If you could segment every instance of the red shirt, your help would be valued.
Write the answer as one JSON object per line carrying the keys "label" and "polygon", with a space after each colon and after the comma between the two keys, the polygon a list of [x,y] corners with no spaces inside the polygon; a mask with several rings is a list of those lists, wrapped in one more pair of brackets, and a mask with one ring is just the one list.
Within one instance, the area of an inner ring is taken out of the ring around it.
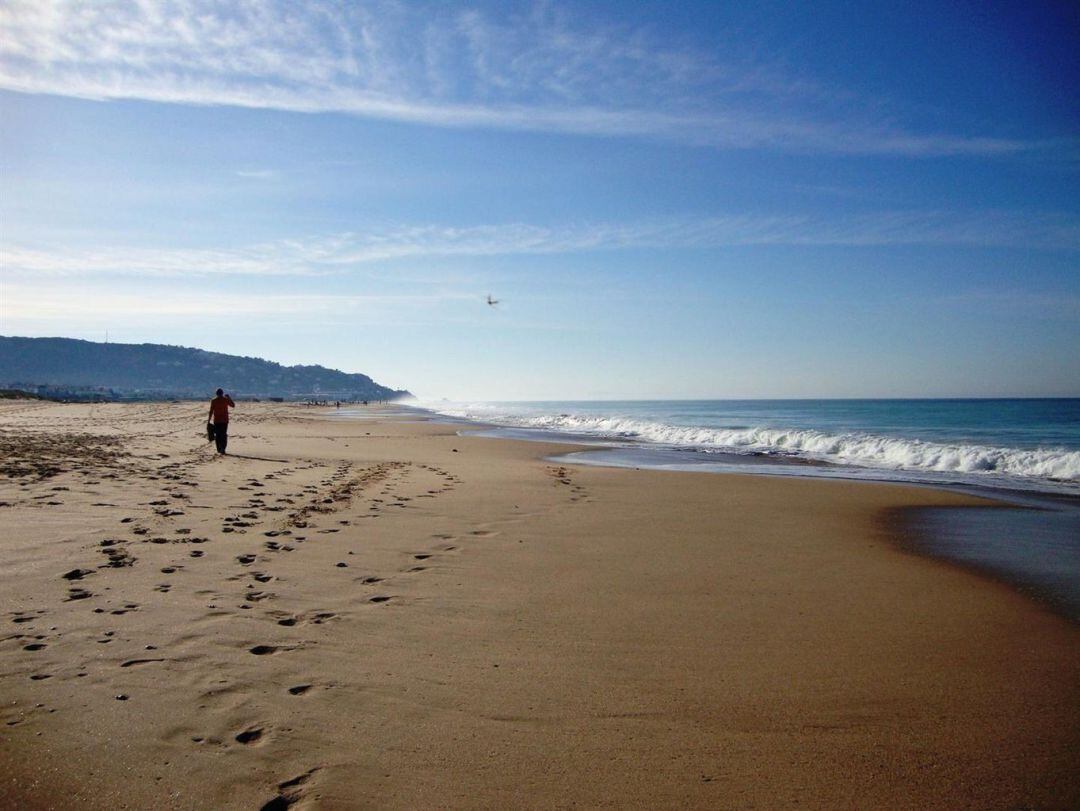
{"label": "red shirt", "polygon": [[229,420],[229,408],[236,406],[229,395],[224,396],[216,397],[210,402],[210,410],[215,424],[226,424]]}

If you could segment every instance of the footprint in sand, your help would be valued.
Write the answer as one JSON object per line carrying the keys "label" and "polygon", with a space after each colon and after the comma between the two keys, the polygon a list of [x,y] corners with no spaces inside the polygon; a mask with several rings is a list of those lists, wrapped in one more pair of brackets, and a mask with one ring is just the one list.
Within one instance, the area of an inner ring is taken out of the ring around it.
{"label": "footprint in sand", "polygon": [[45,613],[42,609],[36,612],[28,612],[24,611],[16,612],[12,620],[13,623],[24,623],[33,621],[40,618]]}
{"label": "footprint in sand", "polygon": [[264,544],[264,547],[272,551],[293,551],[295,548],[287,544],[283,545],[273,541],[269,541]]}
{"label": "footprint in sand", "polygon": [[278,795],[261,806],[260,811],[283,811],[299,802],[303,799],[308,784],[320,767],[316,767],[298,776],[277,785]]}
{"label": "footprint in sand", "polygon": [[255,727],[242,731],[235,736],[235,740],[242,744],[248,745],[258,743],[263,737],[266,731],[262,728]]}
{"label": "footprint in sand", "polygon": [[145,664],[168,661],[163,658],[145,658],[143,659],[136,659],[128,660],[120,664],[121,669]]}
{"label": "footprint in sand", "polygon": [[105,545],[118,543],[115,541],[102,541],[101,546],[106,547],[99,550],[108,557],[105,567],[117,568],[130,567],[134,565],[136,558],[131,555],[124,549]]}

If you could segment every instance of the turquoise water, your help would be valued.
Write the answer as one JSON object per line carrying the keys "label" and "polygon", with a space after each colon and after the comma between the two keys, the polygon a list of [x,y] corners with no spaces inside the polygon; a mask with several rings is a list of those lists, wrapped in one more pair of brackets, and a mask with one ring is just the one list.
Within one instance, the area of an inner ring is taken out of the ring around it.
{"label": "turquoise water", "polygon": [[825,400],[601,401],[426,403],[422,406],[445,415],[497,425],[514,435],[541,439],[599,439],[619,444],[602,461],[665,468],[688,467],[722,470],[767,461],[770,473],[883,479],[942,484],[971,484],[987,487],[1080,495],[1080,399],[973,399],[969,400]]}

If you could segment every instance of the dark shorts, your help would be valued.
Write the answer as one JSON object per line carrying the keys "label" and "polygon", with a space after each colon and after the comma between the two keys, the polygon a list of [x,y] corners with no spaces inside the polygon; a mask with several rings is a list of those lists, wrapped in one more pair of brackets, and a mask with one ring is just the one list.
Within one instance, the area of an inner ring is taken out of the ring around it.
{"label": "dark shorts", "polygon": [[228,433],[228,422],[224,423],[218,423],[214,425],[214,436],[216,444],[217,453],[225,453],[228,440],[227,431]]}

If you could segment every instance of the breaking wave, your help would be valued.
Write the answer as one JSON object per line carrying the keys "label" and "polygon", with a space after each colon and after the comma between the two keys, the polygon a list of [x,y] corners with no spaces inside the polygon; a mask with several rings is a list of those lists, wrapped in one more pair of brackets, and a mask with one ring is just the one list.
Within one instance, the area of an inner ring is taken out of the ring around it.
{"label": "breaking wave", "polygon": [[642,442],[709,452],[787,456],[816,461],[879,469],[992,475],[1071,482],[1080,481],[1080,452],[1057,448],[1038,448],[1028,449],[944,443],[855,432],[832,434],[817,430],[768,427],[713,428],[681,426],[626,417],[561,414],[512,414],[473,405],[468,408],[435,409],[450,416],[487,421],[509,426]]}

